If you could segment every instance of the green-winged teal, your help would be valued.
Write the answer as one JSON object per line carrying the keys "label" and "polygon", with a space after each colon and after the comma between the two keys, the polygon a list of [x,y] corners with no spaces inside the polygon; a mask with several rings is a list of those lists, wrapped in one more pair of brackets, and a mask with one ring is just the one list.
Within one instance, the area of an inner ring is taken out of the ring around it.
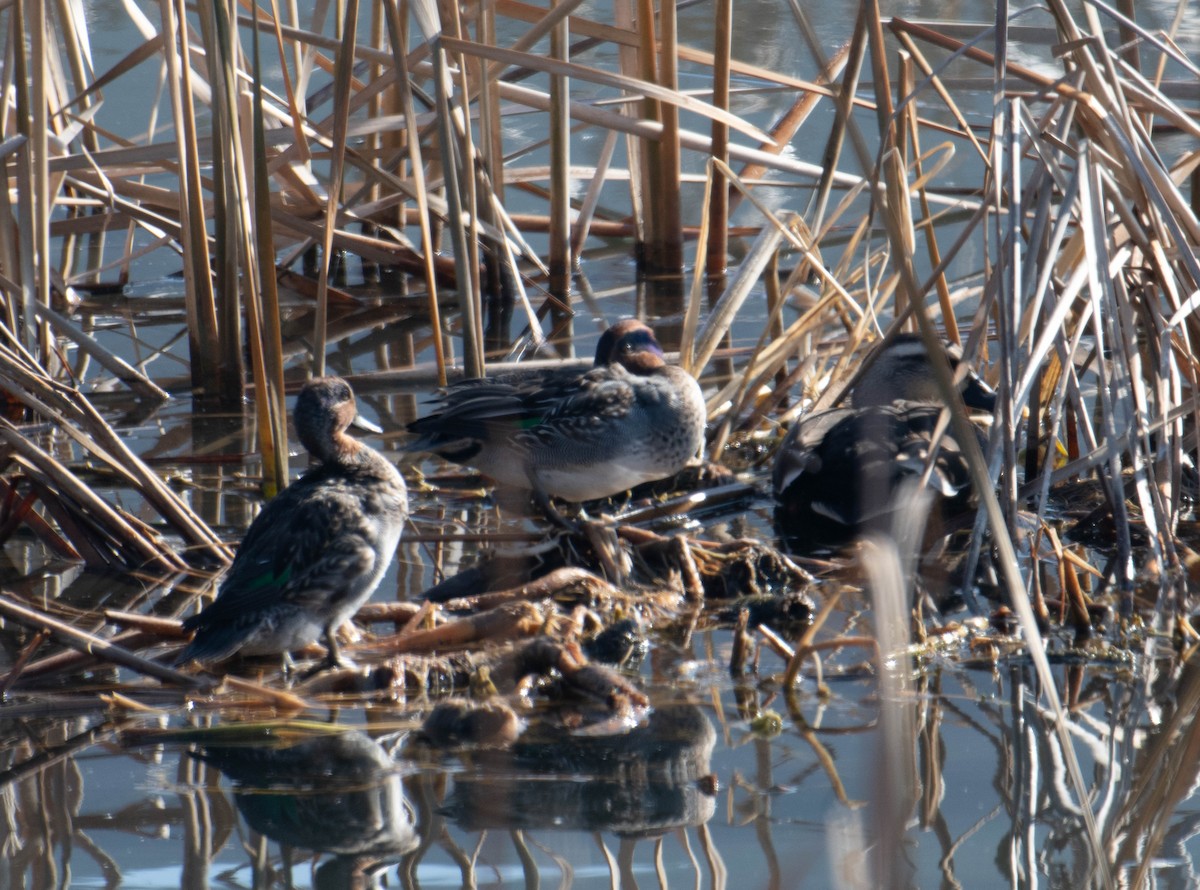
{"label": "green-winged teal", "polygon": [[454,384],[441,393],[435,412],[410,424],[408,429],[421,437],[408,448],[432,451],[448,460],[473,466],[500,484],[530,490],[543,506],[552,495],[574,503],[611,496],[645,482],[666,478],[680,471],[699,451],[704,440],[705,404],[697,381],[682,368],[666,364],[662,350],[649,326],[630,318],[611,326],[599,340],[592,369],[585,372],[515,373],[491,379],[470,379]]}
{"label": "green-winged teal", "polygon": [[331,377],[310,381],[298,395],[293,419],[300,442],[319,463],[267,504],[248,529],[215,601],[183,624],[196,635],[178,656],[177,663],[218,661],[236,654],[284,654],[325,636],[330,666],[340,662],[335,632],[376,589],[393,558],[407,514],[406,486],[395,466],[383,456],[345,433],[357,416],[352,388],[341,378]]}
{"label": "green-winged teal", "polygon": [[[781,531],[792,543],[803,546],[840,544],[867,527],[885,531],[895,509],[897,488],[906,480],[921,478],[930,459],[932,440],[943,405],[923,341],[915,335],[899,335],[874,352],[853,391],[851,407],[830,409],[802,419],[792,427],[778,451],[773,470],[773,489],[777,502],[776,519]],[[950,512],[963,506],[970,486],[965,459],[949,428],[940,439],[926,485]],[[948,346],[946,356],[959,381],[959,390],[967,406],[991,412],[995,404],[995,393],[970,369],[962,366],[961,350]]]}

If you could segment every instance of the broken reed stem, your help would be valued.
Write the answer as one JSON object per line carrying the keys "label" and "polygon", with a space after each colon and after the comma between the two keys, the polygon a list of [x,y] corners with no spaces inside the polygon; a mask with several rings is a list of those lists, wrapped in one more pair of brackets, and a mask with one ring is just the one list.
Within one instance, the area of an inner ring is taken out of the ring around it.
{"label": "broken reed stem", "polygon": [[783,685],[784,689],[791,689],[799,677],[803,662],[814,650],[814,644],[815,636],[824,625],[840,601],[843,591],[839,588],[831,595],[826,598],[814,620],[801,637],[796,643],[786,668]]}
{"label": "broken reed stem", "polygon": [[[87,525],[78,529],[81,534],[88,534],[84,529],[100,531],[107,539],[105,543],[114,548],[123,556],[126,564],[134,565],[144,563],[172,571],[186,570],[186,566],[172,551],[162,548],[139,531],[131,519],[122,515],[49,454],[21,435],[19,431],[6,420],[0,419],[0,438],[15,454],[32,475],[46,479],[45,492],[65,497],[72,507]],[[86,546],[88,541],[74,540],[76,547]]]}
{"label": "broken reed stem", "polygon": [[[123,647],[64,623],[44,613],[22,606],[6,595],[0,597],[0,615],[37,632],[46,631],[59,642],[76,650],[129,669],[139,674],[189,689],[211,690],[216,684],[215,680],[190,675],[145,658]],[[10,679],[6,677],[0,685],[10,683]]]}

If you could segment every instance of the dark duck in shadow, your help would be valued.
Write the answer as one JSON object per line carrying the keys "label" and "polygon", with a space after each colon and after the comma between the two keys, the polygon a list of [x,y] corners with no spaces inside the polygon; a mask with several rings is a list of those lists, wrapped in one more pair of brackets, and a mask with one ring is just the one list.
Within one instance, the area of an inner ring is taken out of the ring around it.
{"label": "dark duck in shadow", "polygon": [[[864,531],[890,533],[900,504],[899,490],[908,483],[922,485],[932,496],[934,512],[947,516],[966,508],[970,485],[966,460],[949,426],[939,437],[937,430],[944,405],[924,343],[917,335],[899,335],[873,352],[854,388],[850,407],[833,408],[804,418],[793,426],[777,451],[773,471],[777,529],[791,547],[802,549],[838,547]],[[945,352],[965,405],[988,413],[995,409],[995,394],[962,360],[961,351],[953,345]]]}
{"label": "dark duck in shadow", "polygon": [[310,381],[299,394],[294,411],[294,423],[299,440],[318,463],[266,505],[246,533],[214,602],[184,622],[184,629],[196,632],[175,663],[220,661],[234,655],[283,655],[323,637],[328,651],[325,666],[342,664],[335,632],[373,594],[394,556],[408,512],[406,485],[396,467],[382,455],[345,432],[358,415],[351,387],[341,378],[331,377]]}
{"label": "dark duck in shadow", "polygon": [[685,370],[666,363],[662,349],[649,326],[629,318],[610,327],[599,340],[590,371],[518,372],[497,377],[462,380],[439,393],[434,412],[409,424],[408,429],[419,436],[407,450],[433,452],[449,461],[472,466],[501,485],[528,490],[551,521],[570,527],[550,502],[553,496],[575,504],[612,496],[642,483],[669,478],[689,464],[703,446],[706,416],[704,400],[697,381]]}

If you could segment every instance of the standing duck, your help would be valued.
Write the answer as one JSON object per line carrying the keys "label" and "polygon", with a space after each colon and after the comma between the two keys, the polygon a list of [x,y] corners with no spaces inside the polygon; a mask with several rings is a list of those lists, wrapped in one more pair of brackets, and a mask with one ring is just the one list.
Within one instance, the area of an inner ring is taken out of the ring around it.
{"label": "standing duck", "polygon": [[[777,502],[776,521],[785,537],[803,545],[838,545],[851,539],[856,533],[869,529],[887,531],[896,508],[896,491],[905,480],[922,478],[929,462],[934,434],[943,406],[925,345],[919,336],[899,335],[874,352],[853,391],[851,407],[829,409],[805,418],[792,427],[778,450],[773,470],[773,490]],[[940,438],[926,484],[944,513],[964,508],[970,484],[966,461],[949,427]],[[971,369],[962,366],[962,353],[957,346],[949,346],[945,351],[966,406],[989,412],[995,409],[995,394]]]}
{"label": "standing duck", "polygon": [[704,440],[706,409],[698,383],[687,371],[666,363],[663,351],[649,326],[629,318],[610,327],[599,340],[592,370],[521,373],[460,381],[441,392],[435,412],[408,425],[408,429],[421,437],[407,448],[431,451],[450,461],[473,466],[500,484],[531,491],[540,506],[555,517],[548,498],[555,496],[574,503],[611,496],[645,482],[666,478],[680,471],[699,452]]}
{"label": "standing duck", "polygon": [[293,420],[300,442],[319,463],[267,504],[247,531],[214,603],[184,622],[184,628],[196,634],[177,658],[177,663],[218,661],[239,653],[248,655],[287,653],[325,636],[328,666],[341,664],[335,632],[377,588],[394,556],[408,512],[406,486],[396,467],[378,452],[347,435],[346,430],[356,418],[356,403],[350,386],[341,378],[331,377],[311,380],[298,395]]}

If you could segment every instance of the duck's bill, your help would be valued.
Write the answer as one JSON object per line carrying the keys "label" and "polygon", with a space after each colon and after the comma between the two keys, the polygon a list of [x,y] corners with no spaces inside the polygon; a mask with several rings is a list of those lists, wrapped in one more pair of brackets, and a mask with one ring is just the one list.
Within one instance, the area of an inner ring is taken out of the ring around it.
{"label": "duck's bill", "polygon": [[967,407],[982,411],[994,412],[997,397],[995,391],[980,378],[972,372],[963,383],[962,392],[963,400]]}
{"label": "duck's bill", "polygon": [[384,432],[381,426],[357,414],[351,424],[352,426],[363,431],[381,435]]}

